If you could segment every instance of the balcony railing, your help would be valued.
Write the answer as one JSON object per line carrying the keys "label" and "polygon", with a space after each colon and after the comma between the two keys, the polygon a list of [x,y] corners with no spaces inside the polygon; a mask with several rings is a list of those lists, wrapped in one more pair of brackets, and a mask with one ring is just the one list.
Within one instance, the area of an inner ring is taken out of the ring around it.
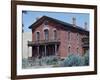
{"label": "balcony railing", "polygon": [[53,40],[49,40],[51,39],[47,40],[42,40],[32,41],[28,41],[28,46],[37,45],[42,44],[40,45],[45,44],[59,44],[60,42],[61,41],[57,39]]}

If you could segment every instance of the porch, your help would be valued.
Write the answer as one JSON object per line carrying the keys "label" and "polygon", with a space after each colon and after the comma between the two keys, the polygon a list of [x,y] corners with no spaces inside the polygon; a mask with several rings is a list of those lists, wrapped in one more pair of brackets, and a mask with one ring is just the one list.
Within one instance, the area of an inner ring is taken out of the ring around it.
{"label": "porch", "polygon": [[39,58],[39,59],[44,57],[53,56],[59,56],[59,51],[58,53],[60,42],[59,40],[39,40],[37,41],[28,41],[28,48],[31,47],[32,47],[32,58]]}

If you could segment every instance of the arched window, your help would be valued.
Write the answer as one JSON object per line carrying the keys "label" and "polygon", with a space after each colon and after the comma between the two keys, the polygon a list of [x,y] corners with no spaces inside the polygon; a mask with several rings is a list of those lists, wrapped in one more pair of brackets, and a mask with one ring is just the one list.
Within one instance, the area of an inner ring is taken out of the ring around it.
{"label": "arched window", "polygon": [[48,29],[46,29],[44,30],[45,40],[48,40],[49,38],[49,33]]}
{"label": "arched window", "polygon": [[40,32],[36,32],[36,40],[39,41],[40,39]]}
{"label": "arched window", "polygon": [[54,40],[58,39],[57,38],[57,32],[58,31],[54,30]]}

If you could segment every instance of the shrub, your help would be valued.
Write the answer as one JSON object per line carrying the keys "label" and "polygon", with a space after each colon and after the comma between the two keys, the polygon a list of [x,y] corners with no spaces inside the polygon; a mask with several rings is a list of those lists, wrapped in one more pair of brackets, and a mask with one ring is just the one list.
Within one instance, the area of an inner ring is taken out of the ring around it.
{"label": "shrub", "polygon": [[68,56],[64,61],[62,65],[62,66],[66,67],[77,66],[83,66],[84,64],[83,58],[81,56],[73,54],[72,54],[68,55]]}
{"label": "shrub", "polygon": [[46,57],[46,64],[49,65],[53,65],[57,64],[57,60],[58,61],[56,57],[54,56],[48,56],[50,57]]}
{"label": "shrub", "polygon": [[89,51],[87,51],[83,57],[84,59],[84,65],[87,65],[85,66],[89,65]]}

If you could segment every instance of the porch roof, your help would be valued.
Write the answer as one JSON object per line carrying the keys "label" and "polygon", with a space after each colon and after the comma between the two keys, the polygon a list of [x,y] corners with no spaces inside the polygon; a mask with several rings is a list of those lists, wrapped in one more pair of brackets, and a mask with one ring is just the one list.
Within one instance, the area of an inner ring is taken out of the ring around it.
{"label": "porch roof", "polygon": [[46,45],[57,44],[57,45],[61,43],[60,42],[59,40],[40,40],[38,41],[28,41],[28,46],[35,46],[42,45]]}

